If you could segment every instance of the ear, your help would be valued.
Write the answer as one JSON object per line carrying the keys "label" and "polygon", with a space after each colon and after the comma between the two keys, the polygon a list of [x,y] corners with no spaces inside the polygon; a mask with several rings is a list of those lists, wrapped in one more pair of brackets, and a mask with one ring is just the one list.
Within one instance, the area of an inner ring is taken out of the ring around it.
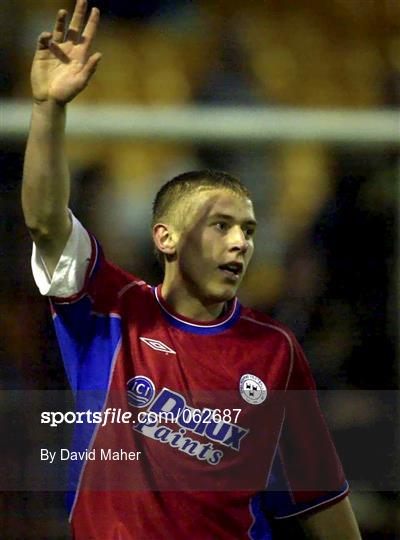
{"label": "ear", "polygon": [[158,223],[153,226],[153,239],[157,249],[161,252],[170,257],[176,254],[176,250],[177,240],[175,232],[172,226],[162,223]]}

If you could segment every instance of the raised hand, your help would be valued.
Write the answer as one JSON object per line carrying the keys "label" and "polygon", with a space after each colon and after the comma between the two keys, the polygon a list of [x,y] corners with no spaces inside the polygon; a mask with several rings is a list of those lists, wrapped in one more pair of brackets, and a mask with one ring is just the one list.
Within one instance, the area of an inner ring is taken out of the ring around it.
{"label": "raised hand", "polygon": [[40,103],[53,100],[61,105],[70,101],[85,88],[94,72],[101,58],[99,51],[90,55],[90,48],[96,32],[99,21],[99,12],[98,8],[93,8],[84,28],[85,17],[87,6],[87,0],[77,0],[72,18],[67,31],[66,27],[67,11],[62,9],[58,12],[53,32],[43,32],[39,37],[31,72],[31,79],[33,98],[36,103]]}

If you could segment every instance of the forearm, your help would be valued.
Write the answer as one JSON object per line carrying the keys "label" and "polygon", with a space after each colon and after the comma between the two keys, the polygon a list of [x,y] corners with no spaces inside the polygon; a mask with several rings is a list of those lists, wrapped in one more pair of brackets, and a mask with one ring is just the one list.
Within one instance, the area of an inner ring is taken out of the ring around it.
{"label": "forearm", "polygon": [[70,190],[70,179],[65,149],[65,106],[50,101],[33,105],[31,123],[26,150],[25,157],[22,190],[22,204],[25,222],[33,237],[59,236],[69,226],[68,211],[67,213]]}
{"label": "forearm", "polygon": [[361,540],[361,535],[348,498],[347,497],[338,503],[326,509],[304,518],[298,520],[298,521],[306,535],[310,540]]}
{"label": "forearm", "polygon": [[65,119],[66,115],[65,106],[48,101],[41,104],[34,103],[32,113],[31,123],[25,156],[22,190],[22,204],[25,222],[32,237],[39,249],[50,275],[52,275],[69,236],[71,228],[71,224],[68,212],[68,206],[70,191],[70,179],[65,148]]}

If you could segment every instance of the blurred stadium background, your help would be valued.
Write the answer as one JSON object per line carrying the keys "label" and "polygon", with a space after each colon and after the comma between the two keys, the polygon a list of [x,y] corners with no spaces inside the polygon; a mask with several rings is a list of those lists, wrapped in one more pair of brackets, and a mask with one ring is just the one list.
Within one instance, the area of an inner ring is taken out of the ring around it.
{"label": "blurred stadium background", "polygon": [[[228,0],[98,0],[103,17],[94,49],[103,52],[102,62],[88,89],[69,108],[73,114],[68,144],[73,181],[72,210],[101,241],[109,259],[153,283],[161,278],[152,257],[149,229],[152,198],[161,184],[179,171],[208,167],[227,170],[243,179],[253,193],[260,226],[256,240],[256,255],[241,295],[242,301],[272,314],[292,327],[306,350],[320,390],[338,390],[321,399],[352,487],[352,501],[366,540],[400,538],[399,420],[398,301],[398,218],[400,158],[400,2],[396,0],[272,0],[241,2]],[[1,217],[0,348],[2,389],[38,390],[67,388],[46,302],[36,291],[30,272],[30,243],[19,206],[20,185],[30,97],[29,70],[37,34],[51,28],[58,7],[73,8],[70,0],[16,0],[3,3],[0,12],[0,125]],[[2,539],[68,538],[60,493],[4,492],[0,500]],[[36,427],[13,425],[9,408],[3,431],[21,429],[21,443],[28,455]],[[5,454],[1,467],[24,471],[28,462]],[[225,107],[215,112],[215,125],[209,117],[209,107]],[[325,114],[340,109],[337,117]]]}

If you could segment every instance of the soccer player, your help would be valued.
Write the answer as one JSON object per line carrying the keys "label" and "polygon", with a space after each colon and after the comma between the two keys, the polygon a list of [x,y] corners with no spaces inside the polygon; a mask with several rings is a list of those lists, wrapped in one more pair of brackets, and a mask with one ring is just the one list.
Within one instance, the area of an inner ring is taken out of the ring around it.
{"label": "soccer player", "polygon": [[308,535],[317,539],[355,540],[361,537],[347,496],[348,486],[318,406],[313,379],[301,348],[289,330],[267,316],[240,305],[235,295],[252,255],[256,222],[249,194],[241,182],[229,174],[213,171],[196,171],[183,174],[164,184],[155,198],[153,213],[153,239],[164,268],[164,282],[155,289],[107,261],[97,241],[68,210],[70,183],[64,146],[66,105],[86,87],[102,55],[89,53],[99,20],[99,11],[93,8],[85,25],[86,0],[78,0],[68,29],[65,10],[59,10],[53,32],[40,34],[32,68],[33,111],[25,159],[22,199],[25,221],[34,242],[32,268],[41,293],[50,297],[56,331],[69,381],[75,396],[77,410],[101,413],[108,418],[120,410],[134,414],[132,423],[77,424],[71,448],[82,456],[71,464],[70,518],[74,538],[81,540],[144,539],[271,539],[269,519],[296,519]]}

